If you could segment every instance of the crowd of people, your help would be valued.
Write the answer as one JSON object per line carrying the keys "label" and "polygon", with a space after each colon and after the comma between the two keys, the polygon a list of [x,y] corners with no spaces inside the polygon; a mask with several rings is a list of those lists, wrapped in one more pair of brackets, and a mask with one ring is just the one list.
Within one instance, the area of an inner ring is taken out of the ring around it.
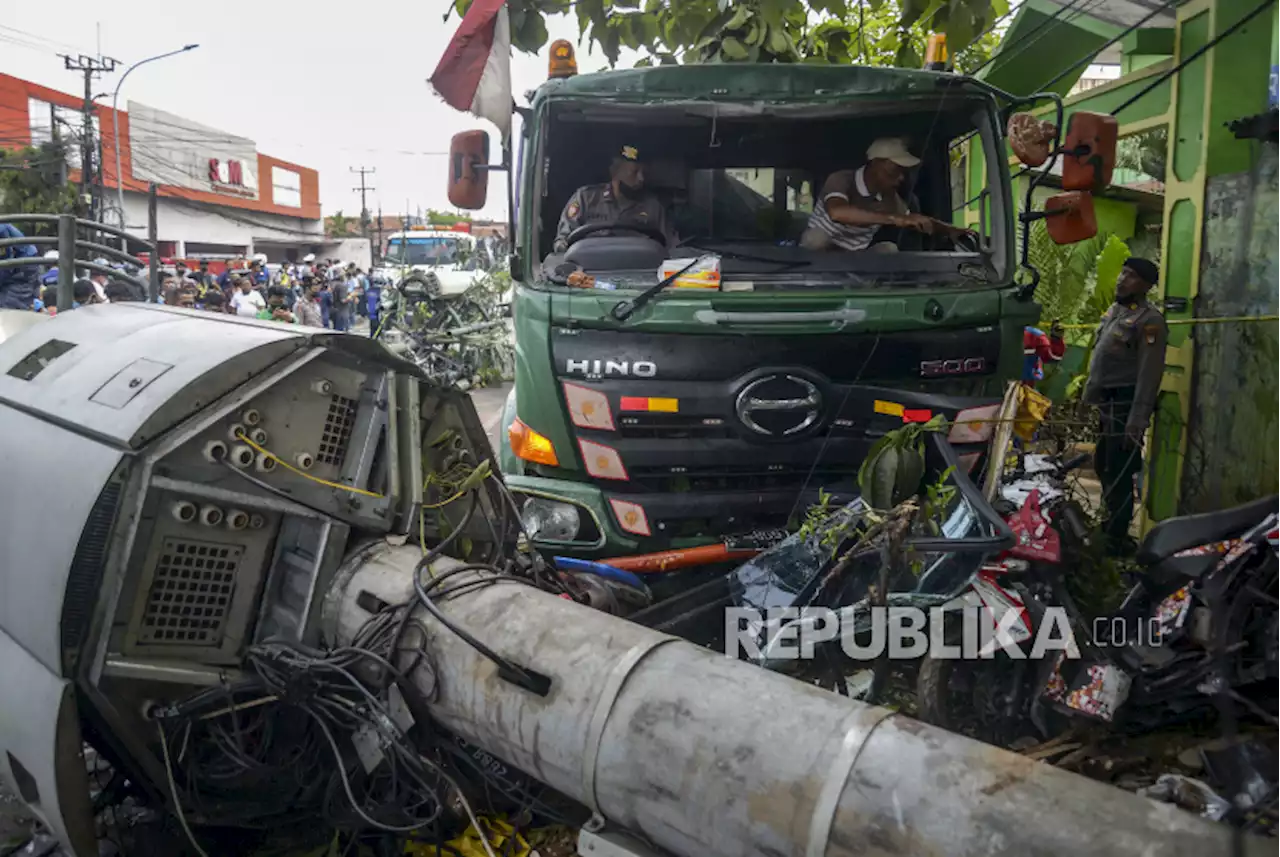
{"label": "crowd of people", "polygon": [[380,294],[384,284],[380,277],[372,277],[352,262],[344,265],[337,260],[327,259],[319,262],[310,254],[300,262],[269,265],[263,255],[233,261],[222,274],[215,276],[208,271],[208,262],[201,262],[198,270],[190,271],[181,263],[162,279],[161,295],[164,303],[248,317],[343,331],[350,330],[358,316],[370,318],[370,335],[376,333]]}
{"label": "crowd of people", "polygon": [[[319,261],[310,253],[301,261],[270,265],[263,253],[253,257],[233,260],[221,274],[213,274],[203,259],[194,270],[181,261],[162,269],[158,302],[179,307],[340,331],[350,330],[359,316],[370,320],[369,336],[376,336],[379,326],[379,302],[385,283],[380,276],[371,276],[353,263],[344,264],[332,258]],[[91,304],[148,300],[147,291],[129,278],[146,278],[146,271],[97,258],[98,269],[79,270],[73,286],[73,308]],[[56,314],[58,281],[57,252],[45,253],[45,266],[7,270],[10,288],[0,289],[0,306]],[[113,276],[100,269],[117,271],[127,276]],[[35,256],[34,245],[26,255]]]}

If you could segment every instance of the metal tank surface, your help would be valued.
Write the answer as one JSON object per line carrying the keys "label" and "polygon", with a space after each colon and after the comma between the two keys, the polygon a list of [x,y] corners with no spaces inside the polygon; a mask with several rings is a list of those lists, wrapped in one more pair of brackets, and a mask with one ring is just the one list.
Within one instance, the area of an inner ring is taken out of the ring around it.
{"label": "metal tank surface", "polygon": [[[425,629],[436,669],[420,668],[410,676],[431,701],[431,714],[447,728],[596,811],[606,820],[682,857],[816,857],[1032,855],[1202,855],[1231,853],[1231,830],[1174,808],[781,676],[526,586],[499,582],[441,602],[448,619],[482,638],[494,651],[551,678],[551,690],[543,697],[499,679],[495,665],[426,613],[413,614]],[[422,554],[409,546],[383,550],[342,574],[327,598],[322,628],[330,644],[343,645],[370,616],[360,603],[404,601],[410,591],[410,573]],[[1244,854],[1274,853],[1268,842],[1250,839]]]}

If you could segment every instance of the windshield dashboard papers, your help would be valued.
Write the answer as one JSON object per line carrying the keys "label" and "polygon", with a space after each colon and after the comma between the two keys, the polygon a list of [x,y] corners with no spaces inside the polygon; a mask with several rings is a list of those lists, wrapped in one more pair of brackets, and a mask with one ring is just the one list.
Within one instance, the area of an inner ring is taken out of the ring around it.
{"label": "windshield dashboard papers", "polygon": [[[673,281],[669,286],[676,288],[719,289],[721,284],[721,261],[719,257],[705,257],[694,264]],[[663,262],[658,273],[658,280],[662,281],[690,265],[690,259],[669,259]]]}

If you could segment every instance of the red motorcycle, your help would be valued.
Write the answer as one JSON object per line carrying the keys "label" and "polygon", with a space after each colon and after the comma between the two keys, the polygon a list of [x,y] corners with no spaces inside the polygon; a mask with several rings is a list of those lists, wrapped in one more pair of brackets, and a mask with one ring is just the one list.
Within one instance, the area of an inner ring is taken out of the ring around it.
{"label": "red motorcycle", "polygon": [[[1043,471],[1019,508],[1005,518],[1018,543],[976,574],[968,590],[950,603],[982,621],[987,645],[978,659],[925,658],[918,676],[919,715],[927,721],[990,743],[1007,745],[1022,736],[1052,737],[1076,717],[1112,724],[1118,729],[1144,730],[1204,715],[1222,695],[1259,718],[1276,724],[1277,634],[1277,497],[1271,497],[1224,511],[1165,520],[1150,530],[1136,554],[1142,573],[1118,611],[1091,618],[1075,604],[1064,583],[1090,534],[1079,506],[1065,496],[1065,477],[1083,458]],[[964,613],[947,621],[946,641],[960,642]]]}

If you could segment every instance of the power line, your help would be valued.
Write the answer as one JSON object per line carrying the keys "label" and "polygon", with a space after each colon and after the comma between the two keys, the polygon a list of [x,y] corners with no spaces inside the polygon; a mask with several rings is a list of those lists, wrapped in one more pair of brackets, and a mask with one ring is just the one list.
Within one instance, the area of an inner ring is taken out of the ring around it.
{"label": "power line", "polygon": [[1145,87],[1112,110],[1112,116],[1128,108],[1187,65],[1204,54],[1270,6],[1276,0],[1264,0],[1260,4],[1214,38],[1198,49],[1183,59],[1177,64],[1157,77]]}
{"label": "power line", "polygon": [[[1001,50],[995,52],[983,62],[973,69],[967,72],[971,76],[981,71],[993,62],[1004,59],[1011,59],[1028,47],[1060,23],[1067,23],[1068,19],[1064,18],[1061,22],[1057,21],[1059,17],[1072,11],[1083,0],[1072,0],[1063,5],[1051,16],[1034,27],[1027,33],[1013,43],[1003,46]],[[1075,15],[1083,13],[1083,7]]]}
{"label": "power line", "polygon": [[1082,66],[1086,66],[1105,50],[1118,43],[1130,33],[1136,30],[1160,14],[1177,4],[1180,0],[1166,0],[1166,2],[1152,10],[1145,16],[1137,22],[1126,28],[1094,50],[1089,52],[1038,88],[1040,92],[1060,82],[1066,76]]}
{"label": "power line", "polygon": [[21,39],[28,42],[33,42],[37,44],[42,42],[51,47],[36,47],[36,49],[54,52],[58,50],[79,53],[84,53],[80,47],[4,24],[0,24],[0,31],[5,31],[10,35],[0,32],[0,38],[7,40]]}

